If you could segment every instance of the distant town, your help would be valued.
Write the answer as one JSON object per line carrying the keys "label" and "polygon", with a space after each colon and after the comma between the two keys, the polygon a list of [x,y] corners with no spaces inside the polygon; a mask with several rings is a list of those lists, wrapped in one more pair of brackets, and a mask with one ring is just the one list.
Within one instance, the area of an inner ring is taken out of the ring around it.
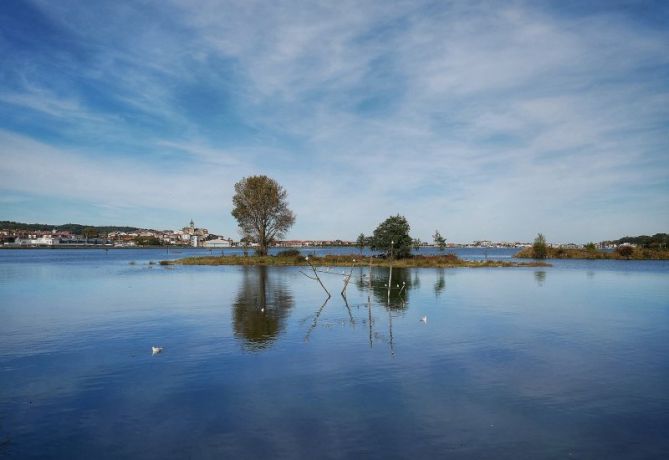
{"label": "distant town", "polygon": [[[8,248],[15,247],[81,247],[100,246],[111,247],[182,246],[211,248],[256,247],[254,242],[245,242],[221,235],[210,233],[207,228],[197,227],[192,219],[187,226],[177,230],[159,230],[128,227],[89,227],[77,224],[68,224],[59,226],[35,224],[27,224],[5,221],[0,223],[0,246]],[[283,240],[275,242],[274,246],[290,248],[333,246],[355,246],[357,242],[336,239],[334,240]],[[523,248],[532,246],[531,242],[516,242],[481,240],[468,243],[446,243],[447,248]],[[585,246],[581,244],[569,243],[549,243],[549,247],[579,249]],[[613,249],[621,243],[616,242],[601,242],[596,245],[603,249]],[[415,246],[430,247],[435,246],[427,242],[420,242]]]}

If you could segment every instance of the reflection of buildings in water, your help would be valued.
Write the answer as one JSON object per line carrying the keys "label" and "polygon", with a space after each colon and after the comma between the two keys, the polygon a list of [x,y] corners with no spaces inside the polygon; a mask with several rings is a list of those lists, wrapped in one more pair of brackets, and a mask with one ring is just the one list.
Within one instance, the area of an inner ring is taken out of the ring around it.
{"label": "reflection of buildings in water", "polygon": [[534,272],[535,281],[536,281],[539,286],[543,286],[544,283],[546,278],[546,271],[540,270]]}
{"label": "reflection of buildings in water", "polygon": [[268,266],[257,266],[251,267],[243,266],[242,282],[239,288],[233,309],[233,328],[236,336],[243,339],[245,347],[254,350],[264,349],[271,345],[283,328],[285,320],[294,303],[291,292],[282,281],[268,274]]}

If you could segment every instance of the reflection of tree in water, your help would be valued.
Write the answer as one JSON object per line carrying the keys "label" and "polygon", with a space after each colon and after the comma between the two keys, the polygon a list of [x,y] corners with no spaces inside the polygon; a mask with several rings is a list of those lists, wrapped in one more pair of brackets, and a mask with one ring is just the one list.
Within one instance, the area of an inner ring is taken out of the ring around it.
{"label": "reflection of tree in water", "polygon": [[445,279],[445,272],[443,268],[439,268],[441,269],[437,269],[437,281],[435,282],[434,289],[435,295],[438,297],[444,290],[446,286]]}
{"label": "reflection of tree in water", "polygon": [[538,270],[540,271],[535,271],[534,274],[535,280],[539,286],[543,286],[544,283],[546,278],[546,272],[542,270]]}
{"label": "reflection of tree in water", "polygon": [[418,270],[414,270],[413,274],[412,287],[415,288],[419,288],[420,286],[420,279],[418,276]]}
{"label": "reflection of tree in water", "polygon": [[[417,270],[412,276],[411,269],[403,268],[393,268],[390,295],[390,300],[388,303],[388,288],[389,268],[385,267],[373,267],[371,274],[372,290],[374,297],[378,303],[389,306],[393,310],[406,308],[406,303],[409,297],[409,290],[417,285],[419,281]],[[364,291],[369,288],[368,270],[363,274],[366,275],[357,277],[356,284],[359,290]]]}
{"label": "reflection of tree in water", "polygon": [[247,348],[251,350],[260,350],[270,346],[284,326],[284,322],[290,309],[294,304],[291,292],[280,280],[268,276],[268,268],[264,265],[254,267],[243,267],[242,282],[238,291],[233,313],[233,326],[236,336],[243,338]]}

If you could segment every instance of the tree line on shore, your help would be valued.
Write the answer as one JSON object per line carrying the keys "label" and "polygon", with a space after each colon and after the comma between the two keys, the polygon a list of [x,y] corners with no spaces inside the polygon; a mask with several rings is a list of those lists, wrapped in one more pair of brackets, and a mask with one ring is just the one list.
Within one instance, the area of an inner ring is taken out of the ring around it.
{"label": "tree line on shore", "polygon": [[0,229],[31,232],[29,231],[49,231],[54,230],[58,232],[67,232],[78,235],[83,235],[87,232],[103,235],[112,232],[132,232],[141,230],[140,228],[128,226],[94,226],[70,223],[61,225],[57,225],[34,223],[25,223],[10,221],[0,221]]}
{"label": "tree line on shore", "polygon": [[[526,248],[517,253],[515,257],[539,259],[554,258],[563,259],[567,258],[578,259],[636,259],[640,260],[653,259],[657,260],[662,259],[669,259],[669,251],[666,244],[653,244],[649,243],[649,237],[626,237],[616,241],[616,246],[614,251],[601,251],[594,242],[587,243],[583,248],[575,248],[551,247],[547,244],[545,236],[539,233],[535,239],[531,248]],[[628,240],[645,241],[647,244],[641,244],[629,243]],[[655,234],[661,242],[662,236],[667,234]]]}
{"label": "tree line on shore", "polygon": [[[257,243],[257,255],[266,257],[269,247],[278,239],[283,238],[295,221],[295,215],[288,207],[286,190],[275,180],[263,175],[244,178],[235,185],[232,215],[237,220],[240,231],[241,241]],[[410,256],[413,248],[420,246],[421,241],[410,236],[410,226],[406,218],[398,214],[389,217],[377,226],[372,235],[368,237],[361,233],[356,243],[361,249],[367,246],[374,250],[382,251],[385,257],[392,259],[402,259]],[[436,245],[442,250],[446,247],[446,240],[437,229],[433,237]]]}
{"label": "tree line on shore", "polygon": [[[235,184],[232,215],[238,222],[242,241],[257,243],[257,255],[266,257],[269,247],[278,239],[283,238],[295,221],[295,215],[288,207],[287,192],[276,180],[264,175],[245,177]],[[400,259],[410,257],[413,248],[421,246],[421,240],[410,237],[410,225],[405,217],[398,214],[389,217],[379,224],[370,236],[361,233],[355,241],[361,252],[365,246],[382,252],[384,257],[391,259]],[[669,240],[668,234],[657,234],[652,236],[626,237],[621,239],[615,254],[621,258],[630,258],[636,254],[631,244],[639,244],[648,249],[665,249]],[[567,253],[565,248],[549,248],[544,235],[539,233],[528,253],[534,259],[544,259],[550,257],[559,257]],[[437,229],[433,236],[433,242],[442,251],[446,246],[446,240]],[[612,258],[599,250],[594,243],[588,243],[585,247],[586,254],[600,254],[602,258]],[[521,257],[525,257],[528,251],[521,251]]]}
{"label": "tree line on shore", "polygon": [[[258,256],[266,256],[270,247],[285,236],[288,230],[295,224],[296,216],[288,206],[287,191],[274,179],[264,175],[257,175],[243,178],[234,185],[233,208],[231,213],[238,223],[241,244],[245,251],[254,243]],[[392,259],[400,259],[410,257],[413,249],[419,247],[423,244],[419,239],[410,237],[410,225],[405,217],[398,214],[389,217],[379,224],[370,236],[360,233],[355,244],[362,251],[366,247],[381,252],[384,257]],[[132,232],[140,229],[136,227],[122,226],[86,226],[78,224],[51,225],[41,224],[30,224],[8,221],[0,221],[0,229],[29,231],[42,230],[66,231],[89,238],[114,231]],[[602,243],[617,246],[615,254],[621,258],[639,257],[639,251],[635,251],[633,246],[647,250],[666,252],[669,247],[669,233],[658,233],[651,236],[643,235],[635,237],[627,237]],[[540,233],[534,241],[532,247],[519,253],[520,258],[530,256],[537,259],[574,256],[573,250],[549,247],[544,235]],[[446,248],[446,239],[437,228],[432,236],[434,245],[442,251]],[[598,250],[596,243],[588,243],[581,251],[593,258],[604,253]],[[142,241],[137,244],[160,244],[159,239]]]}

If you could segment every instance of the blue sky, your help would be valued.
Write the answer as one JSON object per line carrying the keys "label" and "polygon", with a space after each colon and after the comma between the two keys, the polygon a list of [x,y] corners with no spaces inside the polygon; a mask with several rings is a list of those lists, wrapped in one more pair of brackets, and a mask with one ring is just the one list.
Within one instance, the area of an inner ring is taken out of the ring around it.
{"label": "blue sky", "polygon": [[428,241],[436,227],[451,241],[529,239],[543,231],[550,241],[588,241],[669,230],[669,27],[669,3],[600,1],[512,2],[328,1],[320,2],[186,1],[4,1],[0,10],[0,219],[50,223],[116,224],[178,229],[191,219],[217,233],[236,236],[236,224],[230,214],[233,184],[244,176],[267,173],[285,186],[297,220],[289,238],[354,238],[393,213],[407,216],[415,236]]}

